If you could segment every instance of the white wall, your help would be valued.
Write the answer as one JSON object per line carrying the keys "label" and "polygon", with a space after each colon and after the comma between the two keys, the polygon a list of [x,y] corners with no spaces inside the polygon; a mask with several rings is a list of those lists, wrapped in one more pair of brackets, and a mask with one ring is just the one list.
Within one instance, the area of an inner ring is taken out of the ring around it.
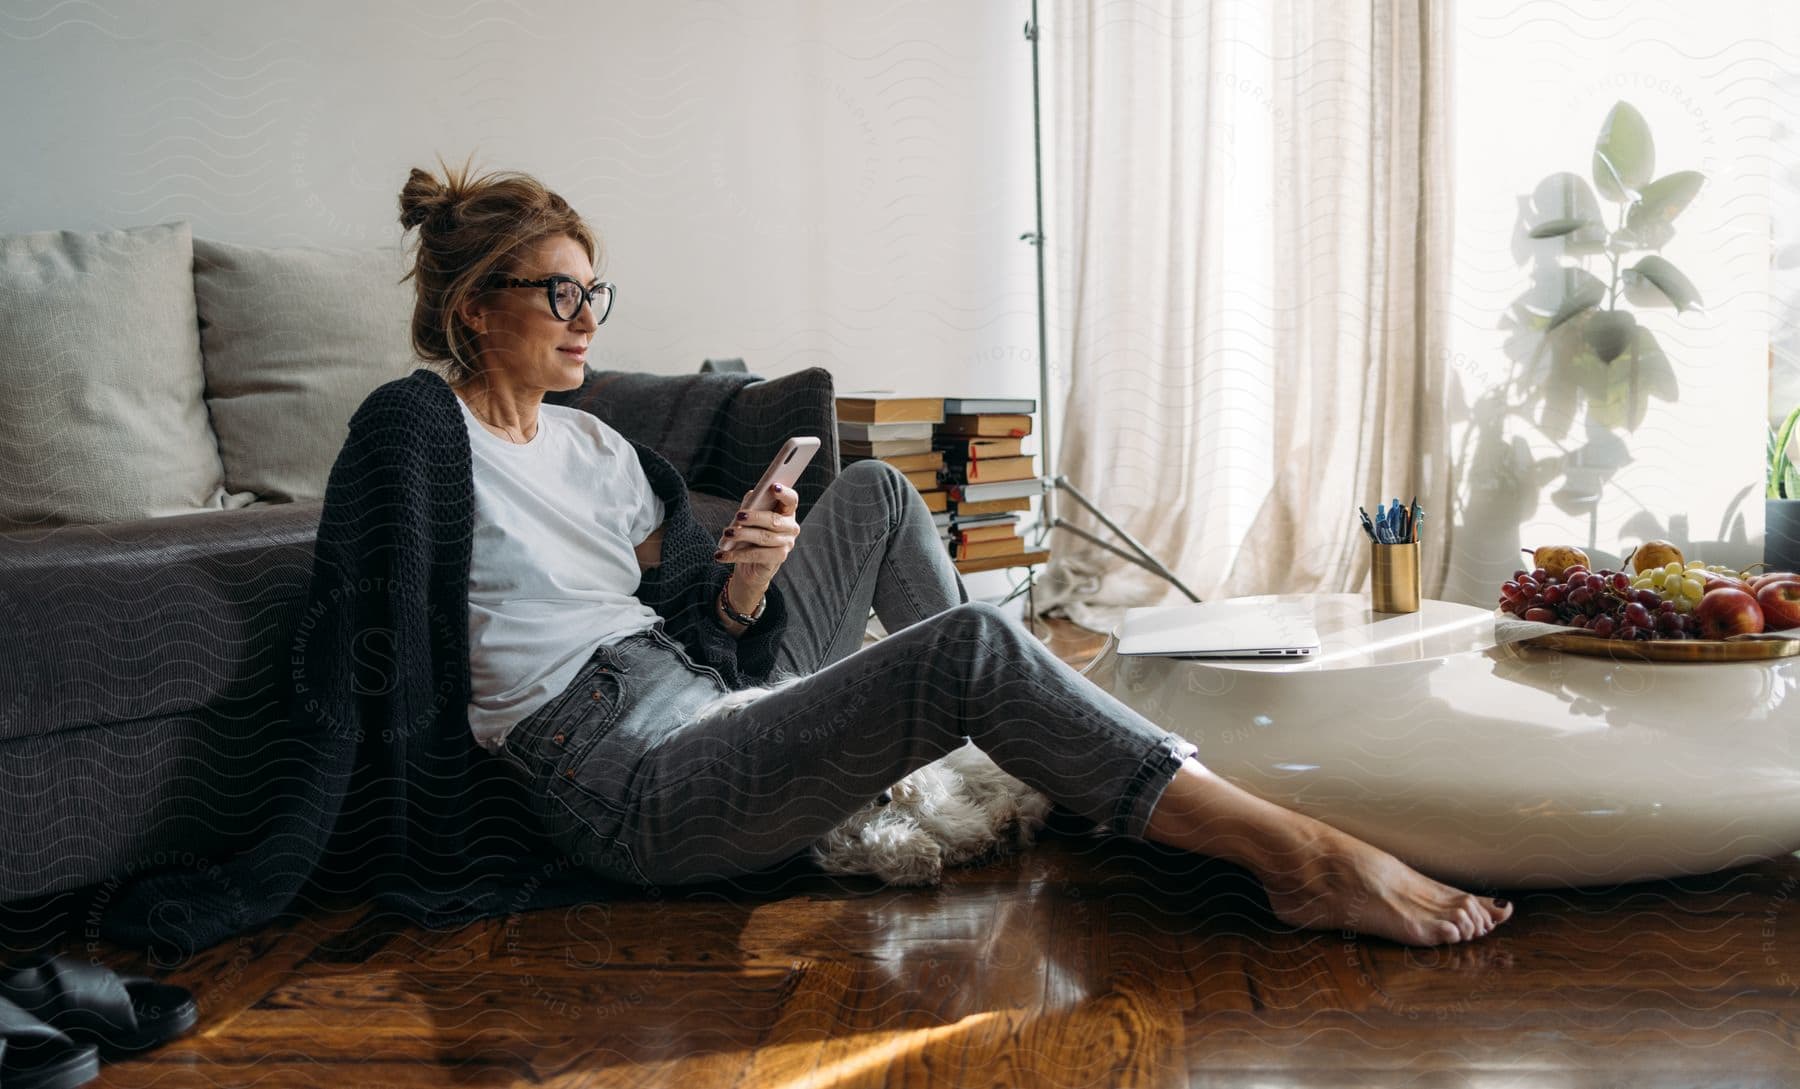
{"label": "white wall", "polygon": [[399,240],[396,196],[409,167],[477,155],[487,167],[528,170],[565,196],[600,229],[620,301],[597,342],[592,365],[685,374],[707,356],[739,355],[768,377],[825,365],[844,389],[879,387],[926,395],[1036,395],[1035,276],[1032,251],[1017,235],[1032,227],[1030,57],[1020,32],[1028,3],[928,0],[891,4],[774,0],[535,4],[519,2],[231,3],[10,0],[0,12],[0,85],[8,176],[0,191],[0,232],[116,227],[188,218],[199,236],[269,245],[377,246]]}

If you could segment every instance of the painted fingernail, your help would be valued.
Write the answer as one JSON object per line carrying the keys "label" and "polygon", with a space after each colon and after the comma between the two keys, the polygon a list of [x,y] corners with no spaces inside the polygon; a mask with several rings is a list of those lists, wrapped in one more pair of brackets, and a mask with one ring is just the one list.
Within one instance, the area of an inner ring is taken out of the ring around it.
{"label": "painted fingernail", "polygon": [[738,511],[735,518],[740,521],[747,520],[748,513],[744,511]]}
{"label": "painted fingernail", "polygon": [[723,559],[725,555],[724,550],[719,550],[714,553],[714,557],[717,561],[717,559]]}
{"label": "painted fingernail", "polygon": [[780,492],[784,490],[782,485],[777,483],[772,486],[774,492]]}
{"label": "painted fingernail", "polygon": [[1503,909],[1508,906],[1508,901],[1501,898],[1496,898],[1494,902],[1496,906]]}
{"label": "painted fingernail", "polygon": [[727,539],[735,536],[736,530],[735,528],[731,528],[726,531],[724,535]]}

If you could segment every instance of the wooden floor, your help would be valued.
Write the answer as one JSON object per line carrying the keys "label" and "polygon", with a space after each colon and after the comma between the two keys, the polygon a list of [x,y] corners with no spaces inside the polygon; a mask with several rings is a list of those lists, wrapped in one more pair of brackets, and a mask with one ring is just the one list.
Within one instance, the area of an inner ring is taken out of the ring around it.
{"label": "wooden floor", "polygon": [[[226,943],[165,974],[195,990],[204,1014],[196,1035],[106,1072],[93,1086],[766,1086],[787,1089],[834,1086],[1602,1086],[1789,1085],[1800,1083],[1800,859],[1701,877],[1603,889],[1514,893],[1516,918],[1483,941],[1432,950],[1280,926],[1247,872],[1150,845],[1098,839],[1064,822],[1028,853],[953,874],[941,888],[923,892],[819,875],[802,863],[748,881],[487,921],[452,932],[426,932],[353,906]],[[1096,643],[1058,624],[1050,645],[1078,664]],[[132,957],[72,936],[67,949],[126,966]]]}

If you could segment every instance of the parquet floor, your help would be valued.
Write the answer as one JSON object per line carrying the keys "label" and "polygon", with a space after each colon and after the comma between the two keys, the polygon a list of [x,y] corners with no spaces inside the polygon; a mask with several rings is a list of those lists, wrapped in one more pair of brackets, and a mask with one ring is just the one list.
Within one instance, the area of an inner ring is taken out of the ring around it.
{"label": "parquet floor", "polygon": [[[953,874],[938,890],[901,890],[813,873],[803,862],[744,882],[481,922],[452,932],[426,932],[353,906],[230,942],[166,973],[195,990],[204,1012],[197,1034],[138,1060],[110,1067],[93,1086],[761,1086],[789,1088],[840,1086],[1605,1086],[1792,1085],[1800,1080],[1800,860],[1792,858],[1709,876],[1612,888],[1514,893],[1516,918],[1487,939],[1454,948],[1420,949],[1280,926],[1245,871],[1157,847],[1096,838],[1063,820],[1031,852]],[[1052,621],[1051,646],[1078,665],[1096,641]],[[72,936],[66,948],[124,965],[133,958]]]}

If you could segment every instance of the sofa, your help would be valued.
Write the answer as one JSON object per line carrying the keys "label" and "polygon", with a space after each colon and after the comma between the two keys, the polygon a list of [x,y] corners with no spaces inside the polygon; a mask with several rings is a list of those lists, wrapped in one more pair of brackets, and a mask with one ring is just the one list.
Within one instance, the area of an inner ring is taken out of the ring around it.
{"label": "sofa", "polygon": [[[44,232],[0,238],[0,656],[0,905],[28,905],[75,890],[104,891],[143,871],[199,866],[259,839],[259,823],[292,775],[282,771],[287,646],[307,589],[325,482],[352,413],[371,389],[416,368],[407,332],[412,296],[402,252],[253,247],[194,238],[186,222],[103,232]],[[663,454],[687,477],[697,517],[719,532],[788,435],[816,435],[824,445],[798,484],[801,520],[839,470],[832,377],[819,367],[770,380],[708,367],[713,373],[675,375],[589,370],[581,387],[546,399],[582,408]]]}

